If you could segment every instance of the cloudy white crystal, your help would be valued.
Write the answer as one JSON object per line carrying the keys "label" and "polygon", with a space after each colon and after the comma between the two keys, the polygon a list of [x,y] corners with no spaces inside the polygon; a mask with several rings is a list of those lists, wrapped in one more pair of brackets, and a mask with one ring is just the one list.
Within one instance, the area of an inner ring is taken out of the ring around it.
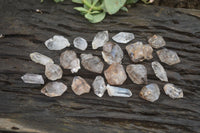
{"label": "cloudy white crystal", "polygon": [[162,81],[168,82],[167,74],[164,68],[163,67],[158,61],[154,61],[153,63],[152,61],[152,67],[156,76],[157,77]]}
{"label": "cloudy white crystal", "polygon": [[169,83],[165,84],[164,88],[163,88],[165,92],[165,94],[174,99],[177,98],[183,98],[183,93],[182,89],[177,87],[173,84]]}
{"label": "cloudy white crystal", "polygon": [[102,32],[98,32],[94,38],[92,42],[92,48],[95,49],[96,49],[103,46],[109,39],[108,31],[100,31]]}
{"label": "cloudy white crystal", "polygon": [[30,54],[30,56],[31,60],[35,62],[36,63],[38,63],[43,65],[47,65],[49,63],[54,63],[54,61],[50,58],[44,55],[37,52],[34,52]]}
{"label": "cloudy white crystal", "polygon": [[56,64],[54,64],[50,63],[46,65],[45,68],[45,74],[48,79],[53,81],[59,79],[63,78],[62,77],[63,72],[60,66]]}
{"label": "cloudy white crystal", "polygon": [[75,47],[83,51],[87,48],[88,44],[86,40],[84,38],[80,37],[76,37],[73,42],[74,46]]}
{"label": "cloudy white crystal", "polygon": [[125,44],[131,41],[135,38],[133,33],[125,32],[120,32],[111,38],[113,39],[113,40],[119,43],[124,43]]}
{"label": "cloudy white crystal", "polygon": [[148,41],[149,43],[152,47],[157,49],[158,48],[162,47],[166,45],[166,43],[162,36],[158,35],[155,35],[151,37],[151,39],[150,37]]}
{"label": "cloudy white crystal", "polygon": [[131,97],[132,96],[132,92],[128,89],[119,87],[112,86],[111,87],[108,83],[106,89],[107,87],[107,91],[109,96],[124,97]]}
{"label": "cloudy white crystal", "polygon": [[43,75],[36,74],[26,73],[26,74],[21,77],[21,79],[25,82],[23,83],[37,84],[44,84],[44,80],[42,76]]}
{"label": "cloudy white crystal", "polygon": [[98,97],[102,97],[103,96],[105,91],[106,91],[106,87],[104,79],[102,76],[96,76],[96,77],[92,84],[94,91],[94,92]]}

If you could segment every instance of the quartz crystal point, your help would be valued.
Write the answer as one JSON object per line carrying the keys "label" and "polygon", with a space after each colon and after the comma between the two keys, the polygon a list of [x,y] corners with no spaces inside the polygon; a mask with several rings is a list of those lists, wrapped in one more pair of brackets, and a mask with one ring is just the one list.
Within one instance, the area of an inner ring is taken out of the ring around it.
{"label": "quartz crystal point", "polygon": [[54,63],[54,61],[50,58],[44,55],[37,52],[33,52],[35,53],[31,53],[30,56],[31,60],[35,62],[35,63],[39,63],[40,64],[45,65],[49,63]]}
{"label": "quartz crystal point", "polygon": [[104,66],[104,65],[100,58],[96,56],[94,56],[91,54],[81,54],[81,63],[85,69],[96,73],[102,73]]}
{"label": "quartz crystal point", "polygon": [[123,58],[123,52],[119,45],[111,42],[107,42],[103,47],[103,51],[102,54],[104,61],[108,63],[108,64],[117,63],[121,63],[121,61]]}
{"label": "quartz crystal point", "polygon": [[95,49],[96,49],[103,46],[109,39],[108,31],[100,31],[102,32],[98,32],[94,38],[92,42],[92,48]]}
{"label": "quartz crystal point", "polygon": [[132,92],[128,89],[119,87],[112,86],[111,87],[108,83],[106,88],[107,88],[108,95],[110,96],[125,97],[131,97],[132,96]]}
{"label": "quartz crystal point", "polygon": [[50,63],[46,65],[45,68],[45,74],[48,79],[53,81],[59,79],[63,78],[62,77],[63,72],[60,66],[56,64],[54,64]]}
{"label": "quartz crystal point", "polygon": [[181,89],[177,87],[173,84],[169,83],[168,83],[166,84],[165,84],[164,88],[163,88],[165,92],[165,94],[174,99],[177,98],[183,98],[183,93],[182,89]]}
{"label": "quartz crystal point", "polygon": [[173,50],[169,50],[165,48],[161,50],[159,50],[158,49],[157,54],[159,58],[161,61],[162,62],[163,62],[169,65],[173,65],[181,62],[180,61],[180,60],[176,52],[172,51]]}
{"label": "quartz crystal point", "polygon": [[166,43],[162,36],[158,35],[155,35],[151,37],[151,39],[150,37],[148,41],[149,43],[152,47],[157,49],[158,48],[162,47],[166,45]]}
{"label": "quartz crystal point", "polygon": [[45,41],[45,43],[46,47],[50,50],[61,50],[65,48],[65,47],[69,47],[70,45],[69,41],[65,37],[58,35],[54,35],[53,38],[51,38]]}
{"label": "quartz crystal point", "polygon": [[153,58],[152,53],[153,53],[153,49],[150,45],[146,44],[147,45],[143,45],[143,49],[144,59],[145,59],[149,60]]}
{"label": "quartz crystal point", "polygon": [[141,89],[140,94],[139,94],[141,98],[142,98],[148,101],[153,102],[157,100],[158,100],[158,99],[160,95],[160,90],[157,84],[153,83],[152,83],[148,85],[147,85]]}
{"label": "quartz crystal point", "polygon": [[73,42],[74,46],[75,47],[83,51],[86,50],[86,49],[88,45],[87,41],[83,38],[81,37],[76,37]]}
{"label": "quartz crystal point", "polygon": [[108,69],[104,71],[104,74],[106,78],[108,83],[112,85],[122,85],[127,78],[127,76],[122,65],[118,63],[114,63],[110,65]]}
{"label": "quartz crystal point", "polygon": [[45,87],[41,89],[41,93],[42,93],[49,97],[55,97],[60,96],[67,90],[67,86],[61,82],[50,82],[44,86]]}
{"label": "quartz crystal point", "polygon": [[168,82],[167,74],[165,70],[161,64],[159,62],[155,61],[153,62],[152,63],[152,67],[156,76],[157,77],[162,81]]}
{"label": "quartz crystal point", "polygon": [[72,87],[71,85],[73,92],[77,95],[81,95],[85,93],[89,93],[91,87],[90,86],[83,78],[79,76],[75,76],[72,82]]}
{"label": "quartz crystal point", "polygon": [[21,78],[24,82],[25,83],[38,84],[44,84],[44,80],[42,76],[42,75],[27,73],[26,74],[21,77]]}
{"label": "quartz crystal point", "polygon": [[94,90],[94,92],[98,97],[102,97],[103,96],[105,91],[106,91],[106,87],[104,79],[102,76],[96,76],[95,80],[94,80],[92,85]]}
{"label": "quartz crystal point", "polygon": [[124,43],[125,44],[131,41],[135,38],[133,33],[125,32],[121,32],[112,37],[112,39],[118,43]]}
{"label": "quartz crystal point", "polygon": [[147,70],[145,66],[140,64],[135,64],[137,65],[132,64],[130,66],[129,64],[126,68],[126,71],[128,74],[130,78],[134,83],[139,84],[146,84],[147,82]]}
{"label": "quartz crystal point", "polygon": [[78,57],[77,59],[77,56],[75,52],[71,50],[67,50],[61,54],[60,58],[60,62],[61,66],[65,69],[71,69],[71,72],[74,73],[78,72],[78,71],[80,68],[80,61]]}

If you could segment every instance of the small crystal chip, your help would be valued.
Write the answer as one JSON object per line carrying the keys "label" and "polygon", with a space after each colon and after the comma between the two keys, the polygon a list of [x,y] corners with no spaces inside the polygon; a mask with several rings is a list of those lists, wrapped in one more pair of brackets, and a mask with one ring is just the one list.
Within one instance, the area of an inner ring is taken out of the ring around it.
{"label": "small crystal chip", "polygon": [[49,63],[54,63],[54,61],[50,58],[44,55],[37,52],[34,52],[30,54],[30,56],[31,60],[35,62],[35,63],[39,63],[40,64],[45,65]]}
{"label": "small crystal chip", "polygon": [[119,87],[112,86],[111,87],[108,83],[106,88],[109,96],[125,97],[131,97],[132,96],[132,92],[128,89]]}
{"label": "small crystal chip", "polygon": [[90,71],[97,73],[102,73],[104,66],[104,65],[100,58],[96,56],[94,56],[91,54],[81,54],[81,62],[84,68]]}
{"label": "small crystal chip", "polygon": [[165,94],[174,99],[177,98],[183,98],[183,93],[182,89],[177,87],[173,84],[169,83],[165,84],[164,88],[163,88],[165,92]]}
{"label": "small crystal chip", "polygon": [[94,92],[98,97],[102,97],[103,96],[105,91],[106,91],[106,87],[104,79],[102,76],[96,76],[96,77],[92,84],[94,91]]}
{"label": "small crystal chip", "polygon": [[94,38],[92,42],[92,48],[95,49],[96,49],[103,46],[109,39],[108,31],[100,31],[102,32],[98,32]]}
{"label": "small crystal chip", "polygon": [[90,86],[83,78],[79,76],[75,76],[72,83],[72,87],[71,85],[73,92],[77,95],[81,95],[85,93],[89,93],[91,87]]}
{"label": "small crystal chip", "polygon": [[157,49],[158,48],[162,47],[166,45],[166,43],[162,36],[158,35],[155,35],[151,37],[151,39],[150,37],[148,41],[149,43],[152,47]]}
{"label": "small crystal chip", "polygon": [[155,61],[153,62],[152,63],[152,67],[156,76],[162,81],[168,82],[167,74],[165,70],[161,64],[159,62]]}
{"label": "small crystal chip", "polygon": [[180,60],[176,52],[172,51],[173,50],[169,50],[165,48],[161,50],[159,50],[158,49],[157,54],[159,58],[161,61],[162,62],[163,62],[169,65],[173,65],[181,62],[180,61]]}
{"label": "small crystal chip", "polygon": [[148,101],[153,102],[157,100],[158,100],[158,99],[160,95],[160,90],[157,84],[153,83],[152,83],[148,85],[147,85],[141,89],[140,94],[139,94],[141,98],[142,98]]}
{"label": "small crystal chip", "polygon": [[70,45],[70,44],[67,38],[64,37],[59,35],[54,35],[53,38],[51,38],[45,41],[45,43],[46,47],[50,50],[61,50],[65,48],[65,47],[69,47]]}
{"label": "small crystal chip", "polygon": [[60,96],[67,90],[67,86],[61,82],[50,82],[44,86],[41,90],[41,94],[42,93],[49,97],[55,97]]}
{"label": "small crystal chip", "polygon": [[38,84],[44,84],[44,80],[42,76],[42,75],[27,73],[26,74],[21,77],[21,78],[24,82],[25,83]]}
{"label": "small crystal chip", "polygon": [[88,45],[87,41],[83,38],[81,37],[76,37],[73,42],[74,46],[75,47],[83,51],[86,50],[86,49]]}
{"label": "small crystal chip", "polygon": [[112,39],[118,43],[124,43],[125,44],[131,41],[135,38],[133,33],[125,32],[119,32],[119,33],[112,37]]}
{"label": "small crystal chip", "polygon": [[145,59],[149,60],[153,58],[152,54],[153,52],[153,48],[148,44],[144,45],[143,44],[143,49],[144,59]]}
{"label": "small crystal chip", "polygon": [[62,77],[63,72],[60,66],[56,64],[54,64],[50,63],[46,65],[45,68],[45,74],[48,79],[53,81],[59,79],[63,78]]}

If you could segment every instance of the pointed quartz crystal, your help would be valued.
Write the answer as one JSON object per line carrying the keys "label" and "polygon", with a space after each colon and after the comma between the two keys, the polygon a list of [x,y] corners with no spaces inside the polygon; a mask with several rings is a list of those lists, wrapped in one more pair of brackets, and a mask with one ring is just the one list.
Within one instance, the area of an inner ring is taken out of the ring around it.
{"label": "pointed quartz crystal", "polygon": [[135,38],[133,33],[125,32],[120,32],[111,38],[113,39],[113,40],[118,43],[121,43],[125,44],[131,41]]}
{"label": "pointed quartz crystal", "polygon": [[119,87],[112,86],[111,87],[108,83],[106,88],[109,96],[124,97],[131,97],[132,96],[132,92],[128,89]]}
{"label": "pointed quartz crystal", "polygon": [[166,84],[165,84],[164,88],[163,88],[165,92],[165,94],[172,98],[172,99],[179,98],[183,98],[183,93],[182,89],[177,87],[173,84],[169,83],[168,83]]}
{"label": "pointed quartz crystal", "polygon": [[92,84],[94,91],[94,92],[98,97],[102,97],[103,96],[105,91],[106,91],[106,87],[104,79],[102,76],[96,76],[96,77]]}
{"label": "pointed quartz crystal", "polygon": [[161,64],[159,62],[155,61],[153,62],[152,63],[152,67],[156,76],[157,77],[162,81],[168,82],[167,74],[165,70]]}
{"label": "pointed quartz crystal", "polygon": [[23,83],[37,84],[44,84],[44,80],[42,76],[42,75],[27,73],[21,77],[21,79],[25,82]]}
{"label": "pointed quartz crystal", "polygon": [[35,53],[31,53],[30,56],[31,60],[35,62],[35,63],[39,63],[40,64],[45,65],[49,63],[54,63],[54,61],[50,58],[44,55],[37,52],[33,52]]}
{"label": "pointed quartz crystal", "polygon": [[48,79],[53,81],[59,79],[61,79],[63,74],[63,72],[60,66],[56,64],[54,64],[50,63],[46,65],[45,68],[45,74]]}
{"label": "pointed quartz crystal", "polygon": [[152,47],[157,49],[158,48],[162,47],[166,45],[166,43],[162,36],[158,35],[155,35],[151,37],[151,39],[150,37],[148,41],[149,43]]}
{"label": "pointed quartz crystal", "polygon": [[87,41],[83,38],[81,37],[76,37],[73,42],[74,46],[75,47],[83,51],[86,50],[86,49],[88,45]]}
{"label": "pointed quartz crystal", "polygon": [[109,39],[108,31],[100,31],[102,32],[98,32],[94,38],[92,42],[92,48],[95,49],[96,49],[103,46]]}

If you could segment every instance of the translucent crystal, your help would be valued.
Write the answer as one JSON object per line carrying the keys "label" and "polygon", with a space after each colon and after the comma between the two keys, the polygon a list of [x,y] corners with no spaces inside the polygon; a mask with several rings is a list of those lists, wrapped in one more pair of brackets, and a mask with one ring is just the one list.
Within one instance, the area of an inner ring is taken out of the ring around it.
{"label": "translucent crystal", "polygon": [[173,84],[169,83],[168,83],[166,84],[165,84],[164,88],[163,88],[165,92],[166,95],[170,95],[168,96],[174,99],[177,98],[183,98],[183,93],[182,89],[177,87]]}
{"label": "translucent crystal", "polygon": [[161,64],[159,62],[155,61],[153,62],[152,63],[152,67],[156,76],[162,81],[168,82],[167,74],[165,70]]}
{"label": "translucent crystal", "polygon": [[103,46],[109,39],[108,31],[100,31],[102,32],[98,32],[94,38],[92,42],[92,48],[95,49],[96,49]]}
{"label": "translucent crystal", "polygon": [[169,50],[165,48],[161,50],[159,50],[158,49],[157,54],[159,58],[161,61],[162,62],[163,62],[169,65],[173,65],[181,62],[180,61],[180,60],[176,52],[172,51],[173,50]]}
{"label": "translucent crystal", "polygon": [[148,101],[153,102],[157,100],[158,100],[158,99],[160,95],[160,90],[157,84],[153,83],[152,83],[148,85],[147,85],[141,89],[140,93],[140,97]]}
{"label": "translucent crystal", "polygon": [[139,84],[146,84],[147,82],[147,70],[145,66],[140,64],[135,64],[137,65],[130,64],[132,65],[128,65],[126,68],[126,71],[128,74],[130,78],[134,83]]}
{"label": "translucent crystal", "polygon": [[70,45],[70,44],[67,38],[64,37],[59,35],[54,35],[53,38],[51,38],[45,41],[45,43],[46,47],[50,50],[61,50],[65,48],[65,47],[69,47]]}
{"label": "translucent crystal", "polygon": [[122,65],[118,63],[114,63],[110,65],[108,69],[104,71],[105,78],[106,78],[108,83],[112,85],[122,85],[127,78],[127,76]]}
{"label": "translucent crystal", "polygon": [[79,49],[84,51],[87,47],[88,45],[87,41],[83,38],[81,37],[76,37],[73,42],[74,46],[75,47]]}
{"label": "translucent crystal", "polygon": [[67,86],[61,82],[50,82],[44,86],[45,87],[41,89],[41,93],[42,93],[49,97],[55,97],[60,96],[67,90]]}
{"label": "translucent crystal", "polygon": [[102,97],[103,96],[105,91],[106,91],[106,87],[104,79],[102,76],[96,76],[95,80],[94,80],[92,85],[94,90],[94,92],[98,97]]}
{"label": "translucent crystal", "polygon": [[48,79],[53,81],[59,79],[63,78],[62,77],[63,72],[60,66],[56,64],[54,64],[50,63],[46,65],[45,68],[45,74]]}
{"label": "translucent crystal", "polygon": [[38,84],[44,84],[44,80],[42,76],[42,75],[27,73],[26,74],[21,77],[21,78],[25,83]]}
{"label": "translucent crystal", "polygon": [[89,70],[90,71],[97,73],[102,73],[104,66],[104,65],[100,58],[96,56],[94,56],[91,54],[81,54],[81,63],[85,69]]}
{"label": "translucent crystal", "polygon": [[107,42],[103,47],[103,51],[102,54],[104,61],[108,63],[108,64],[117,63],[121,63],[121,61],[123,58],[123,52],[119,45],[116,44],[111,42]]}
{"label": "translucent crystal", "polygon": [[33,52],[35,53],[31,53],[30,56],[31,60],[35,62],[35,63],[39,63],[40,64],[45,65],[49,63],[54,63],[54,61],[50,58],[44,55],[37,52]]}
{"label": "translucent crystal", "polygon": [[125,97],[131,97],[132,96],[132,92],[128,89],[119,87],[112,86],[111,87],[108,83],[106,88],[107,88],[108,95],[110,96]]}
{"label": "translucent crystal", "polygon": [[135,38],[133,33],[125,32],[121,32],[112,37],[113,40],[119,43],[124,43],[124,44],[129,42],[133,40]]}
{"label": "translucent crystal", "polygon": [[151,39],[150,37],[148,41],[150,45],[154,48],[158,48],[162,47],[166,45],[166,43],[162,36],[158,35],[155,35],[151,37]]}
{"label": "translucent crystal", "polygon": [[90,89],[90,85],[81,77],[79,76],[75,76],[72,83],[72,87],[71,85],[73,92],[77,95],[81,95],[85,93],[89,93]]}
{"label": "translucent crystal", "polygon": [[143,49],[144,59],[145,59],[149,60],[153,58],[152,53],[153,53],[153,49],[150,45],[146,44],[147,45],[143,45]]}

